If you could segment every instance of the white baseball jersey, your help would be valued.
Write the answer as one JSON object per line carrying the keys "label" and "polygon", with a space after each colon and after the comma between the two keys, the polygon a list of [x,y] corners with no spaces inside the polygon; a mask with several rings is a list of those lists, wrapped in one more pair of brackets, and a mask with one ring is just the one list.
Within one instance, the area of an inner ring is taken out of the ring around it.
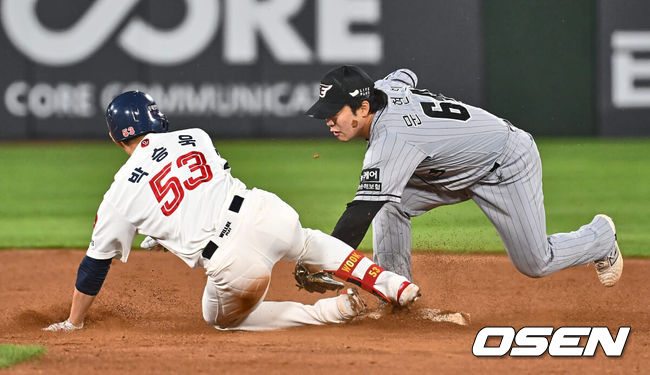
{"label": "white baseball jersey", "polygon": [[[134,235],[139,233],[151,236],[191,267],[202,266],[206,268],[207,279],[202,300],[203,318],[218,329],[252,330],[278,329],[311,324],[341,323],[355,317],[346,295],[322,299],[313,305],[288,302],[263,301],[270,283],[273,266],[281,259],[294,262],[300,259],[317,269],[336,270],[354,254],[353,249],[342,242],[319,231],[302,228],[298,214],[288,205],[275,195],[258,189],[247,190],[244,184],[231,176],[227,162],[216,151],[209,136],[199,128],[149,135],[142,140],[123,167],[117,173],[99,208],[96,223],[87,255],[96,259],[122,258],[123,263],[127,261]],[[406,278],[386,270],[378,275],[372,288],[396,302]],[[355,259],[359,264],[350,276],[372,281],[362,272],[371,273],[372,261]],[[204,259],[201,253],[209,241],[218,242],[218,250]],[[246,198],[236,210],[230,210],[234,194]]]}
{"label": "white baseball jersey", "polygon": [[127,261],[134,235],[140,233],[157,239],[160,244],[179,257],[192,268],[200,264],[201,252],[216,230],[215,226],[222,212],[227,209],[235,193],[246,188],[242,182],[232,177],[226,160],[217,153],[208,135],[201,129],[188,129],[173,132],[147,135],[140,143],[127,161],[117,173],[98,210],[96,221],[87,255],[96,259],[120,258],[123,263]]}
{"label": "white baseball jersey", "polygon": [[371,127],[368,146],[365,156],[359,186],[355,200],[399,202],[406,184],[435,184],[449,190],[460,190],[470,185],[489,173],[505,146],[508,135],[508,124],[503,120],[483,110],[426,90],[413,88],[418,79],[409,71],[407,75],[397,76],[398,71],[384,79],[375,82],[375,87],[388,95],[388,105],[375,114]]}

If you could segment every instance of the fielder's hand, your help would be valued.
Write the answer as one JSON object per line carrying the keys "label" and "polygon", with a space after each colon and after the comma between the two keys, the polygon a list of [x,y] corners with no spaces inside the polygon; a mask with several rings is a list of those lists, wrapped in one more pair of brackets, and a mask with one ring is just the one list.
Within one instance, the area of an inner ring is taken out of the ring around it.
{"label": "fielder's hand", "polygon": [[65,321],[57,323],[52,324],[49,326],[45,328],[43,328],[43,331],[67,331],[65,332],[72,331],[82,329],[84,325],[83,322],[80,326],[76,326],[71,323],[70,323],[68,319],[65,320]]}
{"label": "fielder's hand", "polygon": [[329,290],[338,290],[344,287],[344,284],[333,279],[329,273],[323,271],[314,273],[311,273],[303,263],[300,260],[296,265],[293,275],[297,282],[296,286],[300,289],[304,289],[310,292],[324,293]]}

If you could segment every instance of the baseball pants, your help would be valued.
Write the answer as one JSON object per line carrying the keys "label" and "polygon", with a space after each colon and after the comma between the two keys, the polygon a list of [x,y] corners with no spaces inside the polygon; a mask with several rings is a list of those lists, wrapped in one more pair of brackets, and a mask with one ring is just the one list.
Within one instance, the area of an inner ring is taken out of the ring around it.
{"label": "baseball pants", "polygon": [[[232,231],[224,242],[214,239],[219,247],[211,258],[205,264],[207,279],[202,301],[204,320],[219,329],[230,330],[271,330],[306,325],[317,325],[345,322],[351,318],[339,309],[338,302],[343,296],[321,299],[312,306],[290,301],[284,302],[264,301],[270,283],[273,266],[280,260],[294,262],[300,259],[312,270],[337,270],[354,250],[339,240],[316,230],[302,228],[297,212],[275,195],[259,189],[246,190],[244,202],[239,213],[231,224]],[[391,272],[381,272],[373,286],[384,295],[396,298],[400,285],[407,279]],[[365,258],[366,262],[374,265],[369,259]],[[357,270],[362,268],[360,262]]]}
{"label": "baseball pants", "polygon": [[475,202],[494,225],[504,244],[507,254],[516,268],[522,273],[531,277],[542,277],[562,269],[595,261],[606,257],[614,247],[615,235],[606,220],[598,218],[572,232],[547,235],[545,211],[543,202],[541,157],[531,135],[515,127],[514,133],[508,140],[499,168],[468,188],[457,191],[449,191],[432,186],[427,190],[407,185],[400,204],[389,202],[384,205],[373,220],[373,236],[374,258],[376,264],[411,279],[411,217],[420,215],[437,207],[457,203],[471,199]]}

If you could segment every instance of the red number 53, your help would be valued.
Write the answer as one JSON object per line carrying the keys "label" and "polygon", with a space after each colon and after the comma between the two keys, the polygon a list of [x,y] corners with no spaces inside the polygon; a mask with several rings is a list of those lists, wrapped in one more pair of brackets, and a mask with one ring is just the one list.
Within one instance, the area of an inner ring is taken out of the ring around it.
{"label": "red number 53", "polygon": [[199,152],[194,151],[181,156],[176,160],[176,164],[179,168],[187,165],[191,172],[198,172],[199,174],[190,177],[181,184],[180,180],[174,176],[169,177],[165,183],[163,179],[171,172],[172,162],[169,163],[150,180],[149,184],[159,204],[171,192],[173,195],[172,199],[164,202],[161,208],[162,213],[166,216],[170,216],[178,207],[183,199],[185,194],[183,186],[188,190],[193,190],[202,183],[211,180],[213,176],[210,166],[206,164],[205,156]]}

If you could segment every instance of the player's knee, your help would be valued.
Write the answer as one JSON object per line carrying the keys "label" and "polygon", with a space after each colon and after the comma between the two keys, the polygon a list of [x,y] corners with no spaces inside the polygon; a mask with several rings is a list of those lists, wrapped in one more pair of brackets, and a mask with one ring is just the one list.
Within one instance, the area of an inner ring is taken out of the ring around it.
{"label": "player's knee", "polygon": [[[220,328],[225,329],[235,327],[243,320],[261,303],[265,296],[269,286],[271,277],[271,271],[266,264],[260,263],[250,264],[246,270],[241,270],[241,274],[234,278],[230,281],[227,290],[218,296],[220,304],[215,315],[214,321],[209,322]],[[212,318],[211,314],[208,318]]]}
{"label": "player's knee", "polygon": [[377,213],[375,217],[387,219],[391,220],[394,219],[401,219],[399,220],[407,219],[410,217],[403,209],[402,205],[394,202],[386,202],[382,207]]}
{"label": "player's knee", "polygon": [[215,288],[211,288],[211,285],[209,285],[204,293],[202,303],[202,309],[203,317],[206,322],[211,325],[215,325],[217,316],[219,310],[219,306],[217,293]]}
{"label": "player's knee", "polygon": [[206,323],[210,325],[215,325],[216,323],[216,315],[217,315],[216,311],[210,310],[204,308],[203,311],[203,317]]}
{"label": "player's knee", "polygon": [[546,276],[545,275],[537,271],[529,270],[521,270],[520,268],[520,272],[526,276],[530,277],[531,278],[540,278],[544,276]]}
{"label": "player's knee", "polygon": [[513,263],[519,272],[531,278],[540,278],[545,276],[549,273],[546,271],[546,267],[538,267],[532,266],[528,264],[519,262],[513,262]]}

